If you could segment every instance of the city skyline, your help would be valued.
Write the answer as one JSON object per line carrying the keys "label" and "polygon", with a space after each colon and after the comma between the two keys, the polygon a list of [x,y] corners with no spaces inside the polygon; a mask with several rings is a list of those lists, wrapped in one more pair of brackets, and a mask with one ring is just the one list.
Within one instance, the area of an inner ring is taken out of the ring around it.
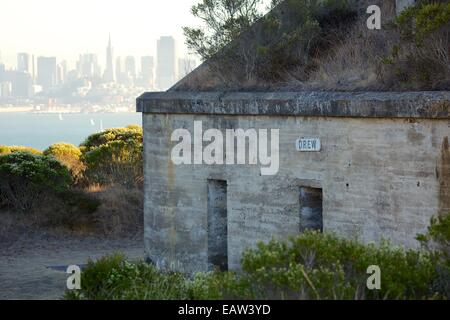
{"label": "city skyline", "polygon": [[99,64],[99,55],[92,53],[83,53],[79,55],[74,68],[68,68],[66,60],[61,61],[54,56],[38,56],[25,52],[16,53],[16,66],[7,68],[0,61],[0,102],[8,104],[20,104],[25,102],[38,103],[43,103],[51,107],[55,102],[62,103],[79,102],[84,101],[109,103],[114,101],[119,103],[131,99],[140,90],[166,90],[196,67],[197,61],[191,58],[178,55],[175,38],[168,36],[162,36],[157,41],[157,56],[142,56],[137,59],[133,56],[114,56],[114,45],[110,34],[107,40],[105,55],[105,65]]}
{"label": "city skyline", "polygon": [[[174,37],[179,45],[180,55],[187,55],[182,30],[183,26],[196,24],[195,18],[190,14],[190,8],[197,0],[180,1],[176,0],[167,0],[156,5],[153,1],[139,0],[128,0],[126,7],[122,1],[95,0],[63,1],[42,0],[38,2],[31,0],[18,0],[2,3],[0,13],[0,30],[11,30],[0,34],[0,49],[2,60],[7,66],[16,66],[16,53],[25,52],[38,56],[57,56],[59,61],[68,60],[70,69],[80,53],[93,53],[99,55],[99,62],[104,66],[106,62],[105,51],[105,40],[110,32],[115,44],[114,48],[116,56],[123,56],[132,55],[136,57],[147,56],[156,56],[156,41],[161,36],[170,35]],[[70,5],[70,11],[66,10]]]}
{"label": "city skyline", "polygon": [[[25,51],[11,52],[9,55],[14,58],[7,60],[3,58],[4,54],[0,46],[0,64],[4,65],[7,70],[20,71],[26,71],[32,74],[33,72],[33,67],[37,69],[33,64],[33,58],[35,65],[38,58],[56,58],[58,64],[61,63],[66,63],[68,69],[77,69],[79,61],[81,56],[94,55],[97,57],[97,63],[102,67],[102,71],[105,72],[109,64],[108,55],[111,54],[112,59],[113,69],[116,69],[116,58],[122,58],[133,57],[137,60],[149,56],[154,57],[156,62],[158,55],[158,44],[161,39],[173,38],[174,42],[176,64],[180,65],[178,59],[190,59],[200,61],[200,58],[188,52],[184,47],[184,43],[180,44],[174,36],[170,35],[163,35],[155,39],[155,50],[151,53],[145,52],[141,55],[136,55],[124,52],[122,55],[116,54],[116,46],[112,44],[114,41],[112,34],[107,34],[107,40],[103,41],[105,44],[102,52],[95,52],[87,50],[82,50],[74,55],[73,59],[67,59],[51,53],[43,55]],[[113,74],[113,78],[117,77]]]}

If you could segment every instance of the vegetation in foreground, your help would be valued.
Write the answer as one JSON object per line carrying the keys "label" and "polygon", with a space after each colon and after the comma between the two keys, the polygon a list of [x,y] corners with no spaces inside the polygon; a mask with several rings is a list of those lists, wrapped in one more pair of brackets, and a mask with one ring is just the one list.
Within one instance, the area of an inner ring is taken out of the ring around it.
{"label": "vegetation in foreground", "polygon": [[[450,261],[448,253],[450,214],[433,221],[428,234],[419,236],[427,250],[407,250],[390,246],[388,243],[364,245],[354,240],[346,240],[333,235],[314,232],[307,232],[288,241],[279,241],[273,240],[268,243],[259,243],[257,248],[245,251],[241,259],[242,270],[238,272],[220,272],[198,273],[192,278],[179,273],[159,271],[153,266],[142,262],[130,263],[120,254],[105,257],[97,261],[89,261],[87,268],[82,272],[81,285],[82,289],[77,291],[66,291],[65,299],[120,299],[154,300],[187,299],[201,300],[242,299],[448,299],[450,295]],[[368,290],[366,285],[368,277],[367,268],[373,264],[381,268],[381,290]],[[429,249],[432,242],[435,249]]]}
{"label": "vegetation in foreground", "polygon": [[97,233],[114,234],[137,231],[142,227],[142,128],[138,126],[133,125],[125,128],[115,128],[91,135],[79,147],[66,143],[56,143],[42,152],[32,148],[17,146],[0,146],[0,215],[2,219],[0,226],[0,235],[8,234],[8,229],[16,227],[45,228],[59,229],[79,233]]}

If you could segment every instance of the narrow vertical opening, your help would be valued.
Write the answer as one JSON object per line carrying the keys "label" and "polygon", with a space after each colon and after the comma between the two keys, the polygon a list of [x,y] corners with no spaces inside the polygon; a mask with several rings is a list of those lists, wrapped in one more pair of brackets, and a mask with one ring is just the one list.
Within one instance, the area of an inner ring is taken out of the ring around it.
{"label": "narrow vertical opening", "polygon": [[307,230],[314,230],[318,231],[323,232],[323,193],[322,189],[318,188],[304,187],[300,187],[299,195],[300,213],[300,232],[303,232]]}
{"label": "narrow vertical opening", "polygon": [[222,180],[208,180],[208,263],[211,269],[216,268],[224,271],[228,269],[228,230],[227,207],[227,182]]}

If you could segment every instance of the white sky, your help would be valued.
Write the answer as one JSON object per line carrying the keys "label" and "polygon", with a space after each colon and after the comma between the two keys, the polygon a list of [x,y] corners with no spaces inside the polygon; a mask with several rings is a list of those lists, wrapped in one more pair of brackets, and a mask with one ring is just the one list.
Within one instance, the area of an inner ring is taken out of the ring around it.
{"label": "white sky", "polygon": [[176,38],[180,56],[185,54],[182,26],[198,24],[189,11],[191,6],[200,0],[0,0],[0,51],[3,62],[10,67],[16,67],[16,53],[23,52],[38,55],[56,56],[59,61],[65,59],[69,61],[69,67],[73,67],[76,59],[80,53],[98,53],[100,63],[104,66],[105,54],[109,31],[111,34],[115,56],[133,55],[137,57],[145,55],[155,55],[156,47],[156,40],[162,35],[171,35]]}

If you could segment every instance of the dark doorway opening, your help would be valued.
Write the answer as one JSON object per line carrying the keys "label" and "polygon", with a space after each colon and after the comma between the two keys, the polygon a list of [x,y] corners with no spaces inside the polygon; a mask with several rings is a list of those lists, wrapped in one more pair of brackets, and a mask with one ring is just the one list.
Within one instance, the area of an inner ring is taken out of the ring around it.
{"label": "dark doorway opening", "polygon": [[208,263],[211,268],[217,268],[223,271],[228,270],[228,230],[227,207],[227,182],[222,180],[208,180],[208,259]]}
{"label": "dark doorway opening", "polygon": [[314,230],[318,231],[323,232],[323,193],[322,189],[318,188],[304,187],[300,187],[299,197],[300,211],[300,232],[303,232],[307,230]]}

